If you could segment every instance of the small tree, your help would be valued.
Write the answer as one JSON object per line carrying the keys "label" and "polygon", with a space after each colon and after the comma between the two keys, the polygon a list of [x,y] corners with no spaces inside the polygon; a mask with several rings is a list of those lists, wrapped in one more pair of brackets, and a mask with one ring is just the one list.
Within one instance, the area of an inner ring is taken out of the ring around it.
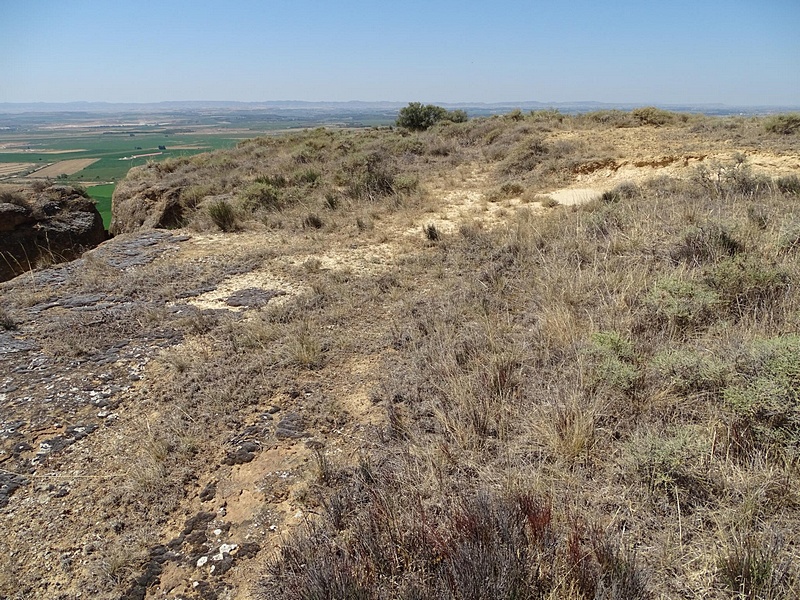
{"label": "small tree", "polygon": [[463,122],[467,120],[467,113],[462,110],[448,111],[442,107],[430,104],[424,105],[418,102],[413,102],[401,109],[396,120],[397,126],[417,131],[423,131],[428,129],[438,122],[444,120],[448,120],[454,122]]}

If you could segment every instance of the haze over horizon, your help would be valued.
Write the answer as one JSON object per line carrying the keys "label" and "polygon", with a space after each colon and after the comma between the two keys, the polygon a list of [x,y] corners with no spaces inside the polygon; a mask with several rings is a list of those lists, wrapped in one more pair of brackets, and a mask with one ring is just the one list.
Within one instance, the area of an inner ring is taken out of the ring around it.
{"label": "haze over horizon", "polygon": [[146,103],[166,101],[365,101],[475,103],[539,101],[659,104],[800,105],[800,3],[795,0],[676,2],[655,4],[627,0],[606,4],[583,0],[564,4],[510,0],[488,3],[411,0],[401,5],[349,0],[339,2],[242,0],[226,4],[180,0],[168,2],[107,3],[99,0],[4,0],[0,6],[0,103],[93,101],[119,103]]}

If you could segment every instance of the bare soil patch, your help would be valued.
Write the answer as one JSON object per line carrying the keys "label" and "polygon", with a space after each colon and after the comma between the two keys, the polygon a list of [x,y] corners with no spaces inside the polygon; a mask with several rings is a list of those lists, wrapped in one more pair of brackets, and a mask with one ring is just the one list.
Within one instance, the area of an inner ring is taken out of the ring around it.
{"label": "bare soil patch", "polygon": [[84,169],[100,159],[95,158],[90,159],[75,159],[60,161],[37,171],[29,176],[31,177],[55,177],[62,174],[71,175]]}

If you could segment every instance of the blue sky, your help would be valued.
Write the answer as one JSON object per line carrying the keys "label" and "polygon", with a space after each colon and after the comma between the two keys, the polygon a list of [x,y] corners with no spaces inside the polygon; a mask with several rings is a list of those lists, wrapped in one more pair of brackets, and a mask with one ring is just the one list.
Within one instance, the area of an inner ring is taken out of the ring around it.
{"label": "blue sky", "polygon": [[488,102],[539,100],[545,102],[592,100],[625,103],[721,103],[737,105],[800,105],[800,0],[659,0],[489,1],[233,0],[213,2],[198,0],[0,0],[0,102],[70,101],[149,102],[168,100],[241,100]]}

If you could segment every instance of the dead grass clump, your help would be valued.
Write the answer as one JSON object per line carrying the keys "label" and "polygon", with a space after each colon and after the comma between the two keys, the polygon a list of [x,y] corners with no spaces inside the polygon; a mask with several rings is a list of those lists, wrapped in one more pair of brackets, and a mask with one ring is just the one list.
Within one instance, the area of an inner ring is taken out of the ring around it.
{"label": "dead grass clump", "polygon": [[743,250],[743,245],[730,233],[729,229],[719,223],[708,223],[701,226],[692,226],[684,231],[680,240],[669,251],[670,258],[676,263],[683,262],[694,266],[708,262],[716,262],[725,257],[733,256]]}

